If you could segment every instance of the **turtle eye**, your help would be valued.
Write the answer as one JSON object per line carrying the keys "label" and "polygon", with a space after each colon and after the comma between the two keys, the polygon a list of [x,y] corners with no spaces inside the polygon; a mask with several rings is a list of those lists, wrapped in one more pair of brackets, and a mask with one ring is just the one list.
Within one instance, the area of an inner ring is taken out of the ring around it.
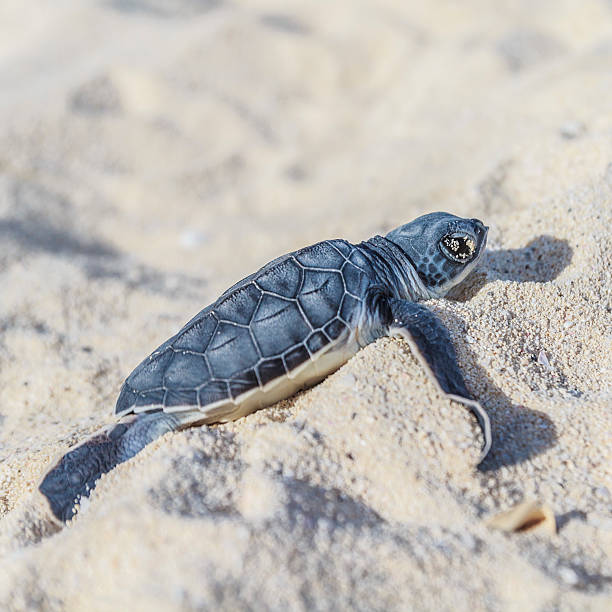
{"label": "turtle eye", "polygon": [[466,263],[472,259],[476,250],[476,242],[468,235],[456,233],[452,233],[443,237],[440,242],[440,248],[442,252],[447,258],[460,263]]}

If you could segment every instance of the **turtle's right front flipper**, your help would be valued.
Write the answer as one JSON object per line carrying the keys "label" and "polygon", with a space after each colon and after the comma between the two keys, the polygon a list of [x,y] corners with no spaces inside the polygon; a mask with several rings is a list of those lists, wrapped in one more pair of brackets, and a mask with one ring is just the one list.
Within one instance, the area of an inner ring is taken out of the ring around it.
{"label": "turtle's right front flipper", "polygon": [[170,414],[162,412],[147,413],[125,417],[120,421],[93,434],[89,439],[68,451],[44,475],[38,487],[47,500],[53,514],[59,521],[64,522],[71,519],[75,513],[75,506],[82,497],[88,497],[98,479],[117,465],[131,458],[152,441],[168,432],[177,430],[198,420],[203,415],[196,411]]}
{"label": "turtle's right front flipper", "polygon": [[483,461],[491,448],[492,440],[490,421],[488,415],[478,401],[474,400],[466,387],[463,376],[458,365],[455,351],[448,331],[433,313],[423,305],[404,300],[389,298],[388,303],[390,308],[391,320],[389,327],[389,335],[401,337],[407,341],[416,357],[421,361],[439,388],[449,398],[465,405],[475,414],[483,433],[484,441],[479,463]]}

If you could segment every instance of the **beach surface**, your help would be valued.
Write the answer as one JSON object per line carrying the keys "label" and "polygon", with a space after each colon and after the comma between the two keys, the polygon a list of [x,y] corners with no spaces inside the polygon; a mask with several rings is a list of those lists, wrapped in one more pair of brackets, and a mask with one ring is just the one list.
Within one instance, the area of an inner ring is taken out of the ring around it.
{"label": "beach surface", "polygon": [[[601,0],[548,2],[254,1],[194,0],[31,1],[3,0],[0,14],[0,610],[521,610],[611,610],[612,606],[612,2]],[[427,302],[449,328],[468,386],[491,416],[494,448],[480,469],[475,469],[482,438],[469,411],[441,396],[402,340],[384,338],[367,347],[320,385],[236,422],[168,434],[102,478],[73,521],[62,529],[52,522],[36,485],[50,461],[110,421],[122,381],[142,359],[230,285],[279,255],[329,237],[357,242],[438,209],[483,220],[490,227],[488,249],[481,265],[449,299]],[[490,519],[526,501],[543,508],[549,520],[518,532],[492,528]]]}

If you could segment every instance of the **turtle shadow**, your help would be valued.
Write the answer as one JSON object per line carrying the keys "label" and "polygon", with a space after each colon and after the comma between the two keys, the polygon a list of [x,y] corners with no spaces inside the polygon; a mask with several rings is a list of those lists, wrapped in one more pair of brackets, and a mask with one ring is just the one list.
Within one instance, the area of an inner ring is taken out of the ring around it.
{"label": "turtle shadow", "polygon": [[[521,463],[553,446],[557,438],[554,424],[546,414],[512,402],[493,381],[484,368],[478,365],[475,353],[465,343],[463,349],[469,356],[477,378],[485,387],[487,400],[483,402],[491,420],[493,443],[491,451],[479,467],[482,472],[494,471],[501,467]],[[525,247],[485,252],[481,268],[471,275],[457,293],[448,297],[457,301],[467,301],[473,297],[489,282],[496,280],[545,283],[556,279],[571,262],[573,251],[567,240],[542,234],[530,241]],[[462,330],[463,324],[456,316],[450,315],[458,330]],[[495,411],[489,408],[495,404]],[[518,374],[508,373],[514,377]]]}
{"label": "turtle shadow", "polygon": [[[555,445],[557,438],[556,427],[550,418],[544,413],[513,402],[493,381],[484,368],[478,364],[476,353],[464,342],[459,348],[459,355],[466,355],[471,366],[472,379],[479,381],[485,392],[478,391],[478,397],[490,418],[492,434],[492,446],[487,456],[477,468],[482,472],[491,472],[503,467],[522,463],[540,454]],[[451,322],[460,335],[463,327],[463,321],[449,312]]]}
{"label": "turtle shadow", "polygon": [[497,280],[519,282],[529,282],[544,283],[554,281],[572,261],[573,250],[568,241],[548,235],[540,235],[529,242],[526,246],[515,249],[502,249],[494,251],[485,251],[481,264],[461,285],[455,292],[450,291],[449,298],[463,302],[471,299],[489,282]]}

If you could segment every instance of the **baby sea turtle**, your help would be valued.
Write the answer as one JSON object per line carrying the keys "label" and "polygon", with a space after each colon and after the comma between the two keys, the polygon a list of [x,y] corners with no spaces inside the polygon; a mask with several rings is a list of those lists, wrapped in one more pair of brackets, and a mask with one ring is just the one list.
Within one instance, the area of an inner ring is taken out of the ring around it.
{"label": "baby sea turtle", "polygon": [[196,315],[178,333],[160,346],[129,375],[122,388],[114,411],[119,420],[70,450],[46,472],[38,488],[48,501],[53,515],[62,522],[70,519],[81,496],[88,496],[100,476],[136,454],[147,444],[167,432],[198,424],[225,422],[241,417],[315,384],[345,363],[361,348],[385,335],[403,337],[446,396],[471,408],[484,433],[483,459],[492,444],[488,415],[467,391],[448,331],[430,310],[416,301],[443,296],[475,267],[485,248],[488,228],[476,219],[465,219],[440,212],[423,216],[386,234],[355,245],[345,240],[327,240],[280,257],[228,289],[219,299]]}

